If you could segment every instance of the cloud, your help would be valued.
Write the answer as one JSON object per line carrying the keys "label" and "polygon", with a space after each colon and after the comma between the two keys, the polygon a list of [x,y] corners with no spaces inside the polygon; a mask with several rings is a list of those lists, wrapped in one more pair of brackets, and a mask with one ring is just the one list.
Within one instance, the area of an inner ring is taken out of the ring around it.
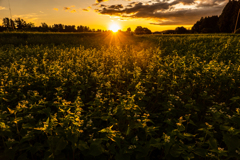
{"label": "cloud", "polygon": [[104,2],[109,0],[96,0],[96,3],[99,3]]}
{"label": "cloud", "polygon": [[63,9],[66,11],[70,10],[70,7],[64,7]]}
{"label": "cloud", "polygon": [[53,8],[53,10],[58,11],[58,8]]}
{"label": "cloud", "polygon": [[208,7],[217,6],[222,3],[226,1],[224,0],[201,0],[199,4],[198,3],[197,7]]}
{"label": "cloud", "polygon": [[14,20],[15,19],[20,18],[24,20],[28,23],[30,22],[35,23],[37,23],[38,19],[39,20],[38,16],[39,18],[39,14],[33,13],[29,13],[29,14],[15,15],[12,16]]}
{"label": "cloud", "polygon": [[0,10],[3,10],[7,8],[4,7],[0,6]]}
{"label": "cloud", "polygon": [[73,5],[69,7],[63,7],[63,10],[67,11],[65,12],[75,13],[78,11],[75,9],[71,9],[76,7],[74,6],[76,5]]}
{"label": "cloud", "polygon": [[84,11],[89,12],[91,10],[87,9],[81,9]]}
{"label": "cloud", "polygon": [[84,9],[81,10],[88,12],[90,11],[92,7],[90,6]]}
{"label": "cloud", "polygon": [[69,12],[73,13],[78,12],[74,9],[71,11]]}
{"label": "cloud", "polygon": [[100,7],[109,7],[106,5],[102,4],[100,5],[98,6]]}
{"label": "cloud", "polygon": [[117,4],[119,5],[112,5],[107,8],[111,9],[109,8],[113,9],[117,9],[124,8],[122,4]]}
{"label": "cloud", "polygon": [[172,1],[166,0],[153,0],[155,1],[150,1],[146,3],[140,2],[132,2],[124,6],[122,4],[112,5],[99,5],[95,12],[98,12],[100,14],[112,16],[117,16],[121,18],[129,19],[140,18],[149,19],[153,21],[152,25],[191,25],[193,24],[202,17],[207,16],[215,15],[219,15],[226,4],[228,0],[170,0]]}

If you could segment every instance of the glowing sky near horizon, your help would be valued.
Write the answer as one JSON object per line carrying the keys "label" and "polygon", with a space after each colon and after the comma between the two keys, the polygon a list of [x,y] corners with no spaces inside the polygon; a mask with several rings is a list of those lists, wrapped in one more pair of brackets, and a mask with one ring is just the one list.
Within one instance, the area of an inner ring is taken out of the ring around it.
{"label": "glowing sky near horizon", "polygon": [[[9,0],[10,2],[13,20],[19,17],[28,22],[32,22],[38,27],[43,21],[49,25],[57,24],[74,25],[81,25],[88,26],[92,29],[102,29],[107,30],[112,23],[118,23],[123,31],[130,27],[134,30],[138,26],[146,27],[154,31],[160,31],[168,29],[174,29],[179,26],[183,26],[189,28],[202,17],[216,15],[220,15],[228,0],[167,0],[163,1],[159,0],[101,0],[48,0]],[[0,0],[0,20],[6,17],[10,17],[8,0]]]}

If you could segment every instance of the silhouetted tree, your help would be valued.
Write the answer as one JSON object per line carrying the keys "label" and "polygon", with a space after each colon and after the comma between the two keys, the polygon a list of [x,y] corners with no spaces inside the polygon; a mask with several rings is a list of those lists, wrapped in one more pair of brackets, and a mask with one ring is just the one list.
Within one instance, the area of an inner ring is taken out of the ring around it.
{"label": "silhouetted tree", "polygon": [[26,24],[26,28],[28,28],[29,29],[34,27],[34,23],[31,22]]}
{"label": "silhouetted tree", "polygon": [[82,25],[80,26],[78,26],[77,29],[78,32],[83,32],[84,28]]}
{"label": "silhouetted tree", "polygon": [[182,26],[183,27],[177,27],[175,30],[176,33],[179,34],[185,34],[190,32],[187,30],[187,29]]}
{"label": "silhouetted tree", "polygon": [[151,30],[150,30],[147,28],[142,28],[141,26],[137,26],[137,27],[134,32],[136,33],[134,34],[151,34],[152,33]]}
{"label": "silhouetted tree", "polygon": [[26,21],[22,20],[24,19],[19,18],[17,19],[15,19],[16,25],[17,23],[17,28],[20,29],[26,28],[27,24]]}
{"label": "silhouetted tree", "polygon": [[58,32],[63,32],[64,30],[64,25],[62,24],[54,24],[53,27],[53,31]]}
{"label": "silhouetted tree", "polygon": [[[30,22],[28,23],[22,19],[20,18],[15,19],[15,22],[12,20],[6,17],[7,18],[3,18],[3,23],[2,21],[3,26],[0,26],[0,32],[11,29],[11,28],[15,28],[15,26],[17,26],[17,30],[24,31],[24,30],[29,31],[37,31],[44,32],[48,31],[57,32],[91,32],[92,30],[87,26],[81,26],[83,25],[77,26],[77,30],[75,26],[76,25],[66,25],[66,26],[62,24],[54,24],[52,27],[47,25],[46,23],[41,23],[41,26],[37,27],[34,26],[34,23]],[[100,29],[95,30],[98,32],[104,32]]]}
{"label": "silhouetted tree", "polygon": [[147,28],[143,28],[144,32],[144,34],[152,34],[151,30]]}
{"label": "silhouetted tree", "polygon": [[47,29],[48,29],[48,25],[44,22],[42,24],[41,22],[42,28]]}
{"label": "silhouetted tree", "polygon": [[218,24],[219,18],[218,16],[213,16],[211,17],[207,17],[203,18],[203,17],[199,20],[201,21],[197,21],[192,28],[192,32],[195,33],[215,33],[219,32]]}
{"label": "silhouetted tree", "polygon": [[9,28],[10,24],[10,22],[9,18],[4,18],[3,21],[3,26],[7,28]]}
{"label": "silhouetted tree", "polygon": [[127,28],[127,32],[131,32],[131,28],[129,28],[131,27]]}
{"label": "silhouetted tree", "polygon": [[142,26],[137,26],[137,27],[134,32],[136,33],[134,34],[144,34],[143,31],[143,30]]}
{"label": "silhouetted tree", "polygon": [[76,31],[75,26],[76,25],[67,25],[69,26],[65,26],[65,30],[63,31],[68,32],[75,32]]}
{"label": "silhouetted tree", "polygon": [[[234,32],[234,30],[238,13],[238,12],[240,8],[240,1],[229,1],[228,3],[223,10],[222,14],[220,15],[218,24],[220,32],[230,33]],[[240,20],[237,25],[237,29],[238,28],[240,27]]]}
{"label": "silhouetted tree", "polygon": [[85,32],[90,32],[90,28],[86,26],[85,26],[83,30]]}

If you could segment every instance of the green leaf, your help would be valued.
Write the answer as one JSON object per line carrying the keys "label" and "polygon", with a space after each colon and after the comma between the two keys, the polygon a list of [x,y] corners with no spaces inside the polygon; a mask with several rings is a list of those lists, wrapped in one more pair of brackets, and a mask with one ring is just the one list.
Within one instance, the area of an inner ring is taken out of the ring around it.
{"label": "green leaf", "polygon": [[238,96],[236,97],[234,97],[229,100],[234,101],[235,101],[240,99],[240,97]]}
{"label": "green leaf", "polygon": [[238,125],[240,126],[240,117],[234,117],[232,118],[233,122],[234,122]]}
{"label": "green leaf", "polygon": [[128,154],[119,154],[117,153],[115,157],[115,160],[130,160],[130,155]]}
{"label": "green leaf", "polygon": [[189,133],[184,133],[183,135],[186,137],[192,137],[195,136]]}
{"label": "green leaf", "polygon": [[78,145],[78,149],[80,149],[82,151],[88,150],[89,148],[88,144],[85,142],[81,140],[79,140]]}
{"label": "green leaf", "polygon": [[223,140],[227,146],[229,151],[231,152],[235,152],[235,151],[240,145],[240,139],[236,136],[232,136],[228,134],[223,134]]}
{"label": "green leaf", "polygon": [[126,135],[129,135],[130,133],[130,127],[129,124],[127,130]]}
{"label": "green leaf", "polygon": [[220,128],[222,130],[228,131],[231,127],[229,126],[220,125],[219,129]]}
{"label": "green leaf", "polygon": [[209,144],[213,150],[214,148],[216,151],[218,147],[217,140],[212,137],[212,138],[209,139]]}
{"label": "green leaf", "polygon": [[28,160],[27,155],[27,153],[24,153],[20,155],[17,159],[18,160]]}
{"label": "green leaf", "polygon": [[184,153],[181,157],[185,159],[183,160],[189,160],[194,159],[194,154],[192,153],[188,154],[190,153],[185,152]]}
{"label": "green leaf", "polygon": [[197,125],[191,120],[190,119],[189,123],[195,126]]}
{"label": "green leaf", "polygon": [[43,145],[40,143],[35,143],[33,147],[31,147],[30,152],[32,152],[30,153],[34,155],[35,153],[42,150],[43,149]]}
{"label": "green leaf", "polygon": [[64,149],[65,149],[68,143],[66,140],[65,141],[63,137],[61,138],[60,138],[58,142],[56,147],[56,151],[60,152]]}
{"label": "green leaf", "polygon": [[178,129],[181,133],[181,131],[185,131],[185,127],[182,123],[179,127],[178,125]]}
{"label": "green leaf", "polygon": [[206,157],[206,156],[208,152],[206,149],[200,148],[196,148],[193,152],[197,155],[202,157]]}
{"label": "green leaf", "polygon": [[179,147],[181,146],[174,144],[176,145],[173,145],[170,151],[170,154],[174,157],[179,157],[183,151],[182,147]]}
{"label": "green leaf", "polygon": [[34,127],[30,124],[28,123],[26,124],[22,124],[22,128],[25,129],[32,129]]}
{"label": "green leaf", "polygon": [[90,155],[94,156],[95,157],[101,155],[104,151],[104,150],[100,143],[98,142],[92,142],[90,146]]}

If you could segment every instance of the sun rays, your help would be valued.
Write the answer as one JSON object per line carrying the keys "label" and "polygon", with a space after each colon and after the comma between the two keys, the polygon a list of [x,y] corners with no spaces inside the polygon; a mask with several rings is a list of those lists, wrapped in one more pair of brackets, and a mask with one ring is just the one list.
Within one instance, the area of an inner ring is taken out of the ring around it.
{"label": "sun rays", "polygon": [[109,26],[109,30],[110,30],[114,32],[116,32],[121,29],[119,25],[115,23],[114,23]]}

